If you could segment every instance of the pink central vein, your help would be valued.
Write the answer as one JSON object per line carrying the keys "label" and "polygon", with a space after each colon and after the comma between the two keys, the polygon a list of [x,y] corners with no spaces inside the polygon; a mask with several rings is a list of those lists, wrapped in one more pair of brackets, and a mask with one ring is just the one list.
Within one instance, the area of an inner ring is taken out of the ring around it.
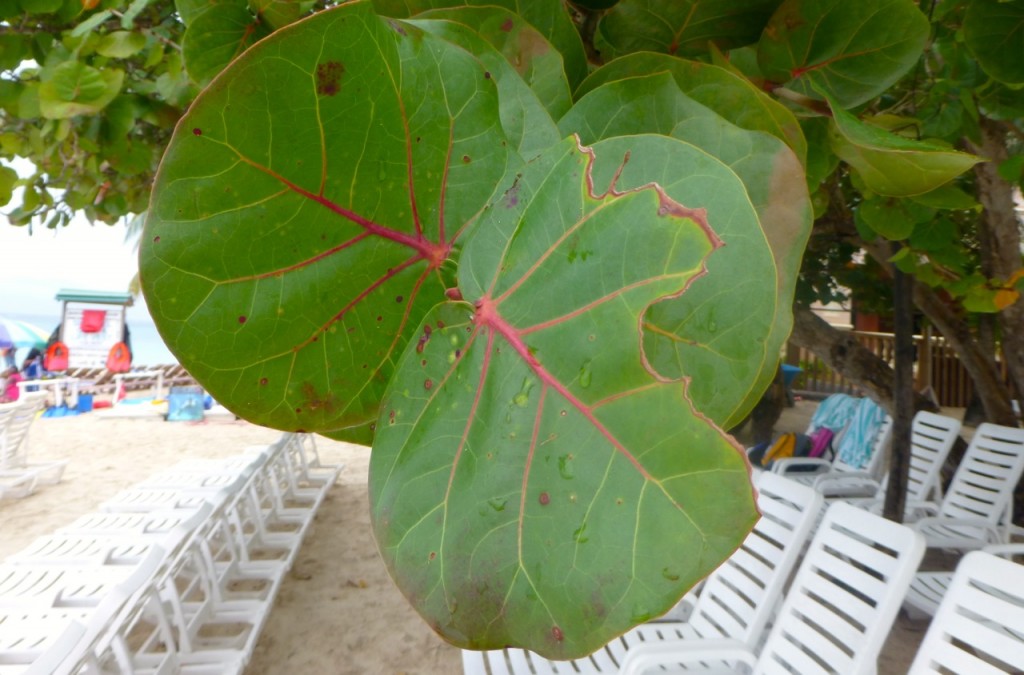
{"label": "pink central vein", "polygon": [[655,483],[659,483],[624,445],[597,418],[592,407],[586,405],[571,393],[568,388],[546,369],[531,352],[523,340],[521,331],[510,325],[497,311],[497,303],[489,297],[479,301],[477,308],[477,318],[479,325],[488,326],[505,340],[536,375],[544,385],[558,392],[568,403],[582,414],[614,448],[628,460],[645,479]]}

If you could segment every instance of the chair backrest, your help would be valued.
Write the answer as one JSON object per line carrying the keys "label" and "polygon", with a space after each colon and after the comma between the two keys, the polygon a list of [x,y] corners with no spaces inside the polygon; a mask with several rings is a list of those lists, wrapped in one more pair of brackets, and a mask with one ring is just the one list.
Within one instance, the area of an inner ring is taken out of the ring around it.
{"label": "chair backrest", "polygon": [[836,502],[829,508],[787,593],[786,598],[759,658],[755,673],[818,673],[835,672],[851,675],[874,672],[879,654],[925,549],[924,538],[911,529],[842,502]]}
{"label": "chair backrest", "polygon": [[16,469],[24,467],[27,462],[27,436],[30,428],[40,410],[45,406],[46,394],[42,392],[30,392],[22,396],[12,405],[16,406],[12,415],[0,432],[3,436],[0,454],[0,469]]}
{"label": "chair backrest", "polygon": [[909,671],[911,675],[930,673],[961,673],[965,675],[992,673],[1018,673],[1024,671],[1024,566],[982,551],[975,551],[964,556],[919,648]]}
{"label": "chair backrest", "polygon": [[1013,491],[1024,470],[1024,429],[1007,427],[990,423],[983,423],[977,429],[960,464],[955,473],[940,507],[939,516],[949,518],[984,520],[992,524],[998,524],[1011,502]]}
{"label": "chair backrest", "polygon": [[926,411],[918,411],[912,421],[909,474],[907,486],[907,501],[925,501],[940,491],[940,473],[949,453],[959,436],[961,428],[961,422],[955,418]]}
{"label": "chair backrest", "polygon": [[770,472],[763,472],[758,481],[758,506],[762,516],[739,548],[708,577],[688,622],[702,638],[727,637],[743,641],[753,648],[760,641],[807,538],[816,521],[824,498],[818,491]]}

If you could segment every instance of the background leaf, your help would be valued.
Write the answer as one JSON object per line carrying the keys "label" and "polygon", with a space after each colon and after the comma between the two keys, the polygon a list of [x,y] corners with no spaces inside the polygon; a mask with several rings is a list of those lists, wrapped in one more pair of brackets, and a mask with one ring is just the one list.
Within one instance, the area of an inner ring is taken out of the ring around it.
{"label": "background leaf", "polygon": [[965,43],[985,71],[995,79],[1008,84],[1024,84],[1024,0],[971,0],[967,5],[962,28]]}
{"label": "background leaf", "polygon": [[455,21],[470,27],[502,54],[520,77],[534,92],[553,118],[558,119],[571,107],[572,102],[562,56],[542,34],[518,15],[506,9],[498,7],[460,7],[435,10],[422,13],[420,17],[430,19],[445,19]]}
{"label": "background leaf", "polygon": [[373,0],[373,4],[382,15],[398,18],[408,18],[432,9],[471,6],[498,6],[516,13],[536,29],[556,47],[564,59],[565,71],[570,85],[575,86],[586,76],[588,69],[586,56],[581,39],[563,3],[539,2],[532,0]]}
{"label": "background leaf", "polygon": [[244,6],[222,3],[214,6],[195,17],[185,32],[182,47],[186,68],[193,81],[204,84],[220,72],[234,59],[258,40],[271,32]]}
{"label": "background leaf", "polygon": [[758,45],[758,61],[766,78],[807,96],[818,97],[815,87],[825,91],[840,107],[849,108],[874,98],[891,86],[918,61],[929,34],[928,21],[912,0],[819,0],[815,2],[800,0],[785,0],[770,20]]}
{"label": "background leaf", "polygon": [[429,20],[423,19],[409,22],[426,31],[466,49],[480,59],[497,85],[501,122],[510,143],[522,156],[529,157],[558,142],[561,137],[554,122],[536,95],[519,76],[511,64],[485,39],[465,24],[444,20]]}
{"label": "background leaf", "polygon": [[606,61],[632,52],[651,51],[684,56],[705,56],[712,44],[723,50],[756,42],[766,22],[779,4],[779,0],[678,0],[671,2],[656,0],[622,0],[601,18],[595,38],[595,45]]}
{"label": "background leaf", "polygon": [[39,88],[39,105],[42,116],[53,119],[63,119],[82,114],[92,114],[100,111],[116,97],[120,90],[124,79],[124,71],[115,68],[98,69],[78,61],[65,61],[46,73]]}
{"label": "background leaf", "polygon": [[622,57],[603,66],[590,75],[575,92],[577,99],[607,82],[638,76],[644,76],[663,71],[671,74],[680,90],[692,99],[712,110],[724,119],[741,128],[769,133],[789,145],[802,163],[806,159],[807,145],[799,125],[793,113],[762,91],[753,86],[750,81],[721,67],[666,55],[650,53],[638,53]]}
{"label": "background leaf", "polygon": [[862,122],[846,111],[833,106],[833,121],[832,146],[836,155],[851,165],[868,188],[883,196],[912,196],[932,191],[968,169],[980,160],[972,155],[955,151],[937,143],[912,140]]}
{"label": "background leaf", "polygon": [[[670,378],[692,377],[690,395],[698,409],[726,429],[744,419],[776,372],[779,353],[791,329],[791,307],[798,263],[811,227],[811,208],[800,163],[786,145],[771,135],[739,129],[682,93],[668,74],[614,81],[587,94],[559,124],[563,133],[578,132],[586,144],[600,139],[639,133],[661,133],[689,142],[729,166],[732,172],[709,159],[699,174],[714,176],[719,185],[706,187],[705,208],[725,246],[710,257],[707,274],[694,282],[684,295],[655,304],[645,317],[645,351],[657,371]],[[672,161],[656,178],[670,196],[684,201],[699,193],[693,169]],[[735,181],[732,171],[743,181],[746,194],[737,195],[737,188],[723,187]],[[743,298],[743,302],[725,302],[724,297]],[[753,202],[754,212],[745,208],[748,199]]]}
{"label": "background leaf", "polygon": [[[495,84],[474,56],[413,26],[377,18],[365,2],[326,11],[282,29],[247,52],[198,97],[180,123],[161,164],[140,249],[140,269],[144,292],[158,328],[182,364],[223,404],[251,420],[274,428],[332,431],[366,442],[396,355],[424,313],[443,296],[446,283],[442,263],[456,239],[475,218],[504,174],[510,156],[499,118]],[[275,96],[267,96],[268,81],[279,87]]]}
{"label": "background leaf", "polygon": [[[688,405],[682,384],[656,380],[641,360],[638,324],[645,307],[659,297],[682,291],[714,244],[697,203],[677,204],[654,185],[621,193],[606,191],[621,165],[623,145],[596,145],[593,156],[606,159],[600,176],[590,173],[591,157],[570,139],[527,167],[466,243],[458,283],[466,302],[437,307],[421,324],[422,338],[404,352],[381,412],[370,468],[371,514],[380,551],[407,598],[440,634],[457,645],[480,649],[520,645],[554,659],[583,656],[639,622],[663,612],[684,591],[738,545],[756,517],[746,461],[739,449]],[[707,157],[676,141],[652,136],[629,139],[631,184],[679,153],[703,165]],[[635,424],[640,413],[651,423]]]}

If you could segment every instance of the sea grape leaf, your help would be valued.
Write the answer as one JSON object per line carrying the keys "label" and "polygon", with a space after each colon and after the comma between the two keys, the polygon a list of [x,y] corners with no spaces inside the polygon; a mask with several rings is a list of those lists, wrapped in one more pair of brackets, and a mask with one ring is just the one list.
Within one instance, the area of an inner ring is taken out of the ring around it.
{"label": "sea grape leaf", "polygon": [[[405,349],[383,403],[370,464],[371,523],[383,558],[406,597],[438,633],[456,645],[476,649],[520,646],[557,659],[581,657],[634,625],[666,611],[682,593],[733,551],[757,518],[745,457],[732,440],[690,407],[684,384],[655,377],[643,360],[638,324],[646,307],[657,299],[684,291],[716,244],[697,194],[683,204],[649,181],[678,154],[692,158],[697,171],[710,162],[705,154],[667,137],[641,136],[583,149],[571,137],[529,164],[468,239],[460,262],[459,285],[464,302],[449,302],[432,309],[420,327],[421,337]],[[614,183],[620,169],[631,171],[638,187],[629,190]],[[623,150],[633,150],[624,169]]]}
{"label": "sea grape leaf", "polygon": [[522,79],[534,92],[553,118],[558,119],[571,107],[572,101],[561,53],[535,28],[515,13],[500,7],[467,7],[432,10],[420,14],[417,18],[452,20],[469,26],[504,56]]}
{"label": "sea grape leaf", "polygon": [[146,46],[146,38],[143,34],[130,31],[116,31],[104,35],[97,44],[96,51],[101,55],[114,58],[127,58],[141,51]]}
{"label": "sea grape leaf", "polygon": [[44,70],[43,78],[38,90],[40,112],[44,117],[52,119],[66,119],[77,115],[98,113],[115,98],[120,91],[124,78],[124,71],[114,68],[96,68],[75,60],[61,63],[52,69]]}
{"label": "sea grape leaf", "polygon": [[566,76],[571,86],[575,86],[586,76],[588,69],[586,54],[579,34],[563,3],[541,2],[534,0],[372,0],[380,15],[398,18],[409,18],[432,9],[449,8],[468,6],[497,6],[515,12],[536,29],[561,52],[564,63]]}
{"label": "sea grape leaf", "polygon": [[239,5],[222,3],[211,7],[194,18],[184,33],[182,47],[187,72],[193,81],[203,85],[215,76],[234,59],[258,40],[269,34],[270,30],[251,14],[244,2]]}
{"label": "sea grape leaf", "polygon": [[315,4],[310,0],[250,0],[250,8],[265,22],[273,29],[278,29],[297,20]]}
{"label": "sea grape leaf", "polygon": [[821,0],[814,2],[799,0],[784,0],[765,28],[758,45],[758,60],[764,74],[768,79],[805,95],[820,98],[815,88],[823,90],[843,108],[849,108],[874,98],[890,87],[916,63],[922,52],[930,30],[928,20],[912,0]]}
{"label": "sea grape leaf", "polygon": [[[588,93],[559,124],[563,134],[577,132],[584,142],[639,133],[662,133],[690,143],[726,164],[742,180],[747,192],[712,187],[705,206],[725,246],[708,260],[708,274],[695,281],[684,295],[655,304],[644,317],[646,355],[657,372],[672,379],[691,375],[690,394],[696,408],[726,429],[742,421],[776,373],[779,352],[788,337],[792,323],[791,307],[799,265],[810,229],[812,211],[801,164],[785,144],[773,136],[736,127],[682,93],[668,73],[611,82]],[[684,166],[674,163],[656,178],[670,196],[690,190],[693,179]],[[724,185],[736,179],[720,166],[707,168]],[[723,303],[725,295],[744,298],[743,302]],[[752,200],[753,212],[745,203]]]}
{"label": "sea grape leaf", "polygon": [[678,0],[674,2],[659,0],[622,0],[601,18],[594,40],[596,49],[608,60],[633,52],[648,51],[691,56],[706,56],[711,45],[726,50],[756,42],[780,0]]}
{"label": "sea grape leaf", "polygon": [[445,259],[459,236],[486,204],[512,156],[500,124],[495,84],[474,56],[411,25],[376,17],[368,3],[350,3],[289,25],[245,53],[196,99],[175,132],[158,172],[140,252],[141,284],[159,331],[180,362],[225,406],[252,421],[276,428],[326,431],[366,441],[395,359],[425,312],[444,294]]}
{"label": "sea grape leaf", "polygon": [[487,41],[467,25],[446,20],[419,19],[408,22],[428,32],[462,47],[480,59],[497,85],[502,125],[510,143],[523,157],[529,157],[558,142],[561,137],[553,120],[534,92],[519,76],[511,64]]}
{"label": "sea grape leaf", "polygon": [[972,0],[966,7],[962,29],[964,41],[985,72],[998,81],[1009,84],[1024,84],[1024,0]]}
{"label": "sea grape leaf", "polygon": [[930,221],[935,214],[935,210],[907,199],[900,199],[888,197],[873,197],[864,199],[859,205],[856,214],[859,219],[873,231],[888,240],[901,241],[911,236],[917,224]]}
{"label": "sea grape leaf", "polygon": [[594,89],[611,81],[661,72],[671,73],[681,91],[736,126],[746,129],[765,132],[777,137],[789,146],[801,161],[805,160],[807,145],[799,124],[790,110],[756,87],[748,80],[721,67],[662,54],[648,53],[637,53],[621,57],[604,65],[589,76],[576,90],[575,95],[578,100]]}
{"label": "sea grape leaf", "polygon": [[913,196],[934,190],[968,169],[980,160],[977,156],[956,151],[939,143],[906,138],[861,121],[851,114],[833,105],[832,130],[831,139],[833,151],[851,166],[869,189],[883,196]]}

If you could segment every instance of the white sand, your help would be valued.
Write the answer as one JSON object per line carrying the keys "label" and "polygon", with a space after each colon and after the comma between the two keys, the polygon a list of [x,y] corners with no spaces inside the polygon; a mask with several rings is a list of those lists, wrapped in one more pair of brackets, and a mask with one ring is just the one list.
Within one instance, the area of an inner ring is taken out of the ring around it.
{"label": "white sand", "polygon": [[[246,674],[265,675],[308,673],[312,675],[405,674],[444,675],[461,673],[460,651],[439,639],[407,604],[386,573],[370,533],[366,483],[370,450],[319,438],[318,443],[323,461],[346,463],[338,483],[324,501],[293,568],[286,579]],[[184,458],[225,456],[242,452],[246,446],[273,442],[280,433],[239,421],[213,420],[198,424],[165,422],[159,419],[102,419],[93,413],[77,417],[40,419],[32,427],[29,458],[35,461],[65,458],[71,460],[60,485],[46,486],[25,500],[0,500],[0,559],[18,551],[36,539],[92,510],[115,493]],[[905,672],[926,626],[900,620],[880,662],[881,674]],[[798,415],[793,429],[805,422]]]}

